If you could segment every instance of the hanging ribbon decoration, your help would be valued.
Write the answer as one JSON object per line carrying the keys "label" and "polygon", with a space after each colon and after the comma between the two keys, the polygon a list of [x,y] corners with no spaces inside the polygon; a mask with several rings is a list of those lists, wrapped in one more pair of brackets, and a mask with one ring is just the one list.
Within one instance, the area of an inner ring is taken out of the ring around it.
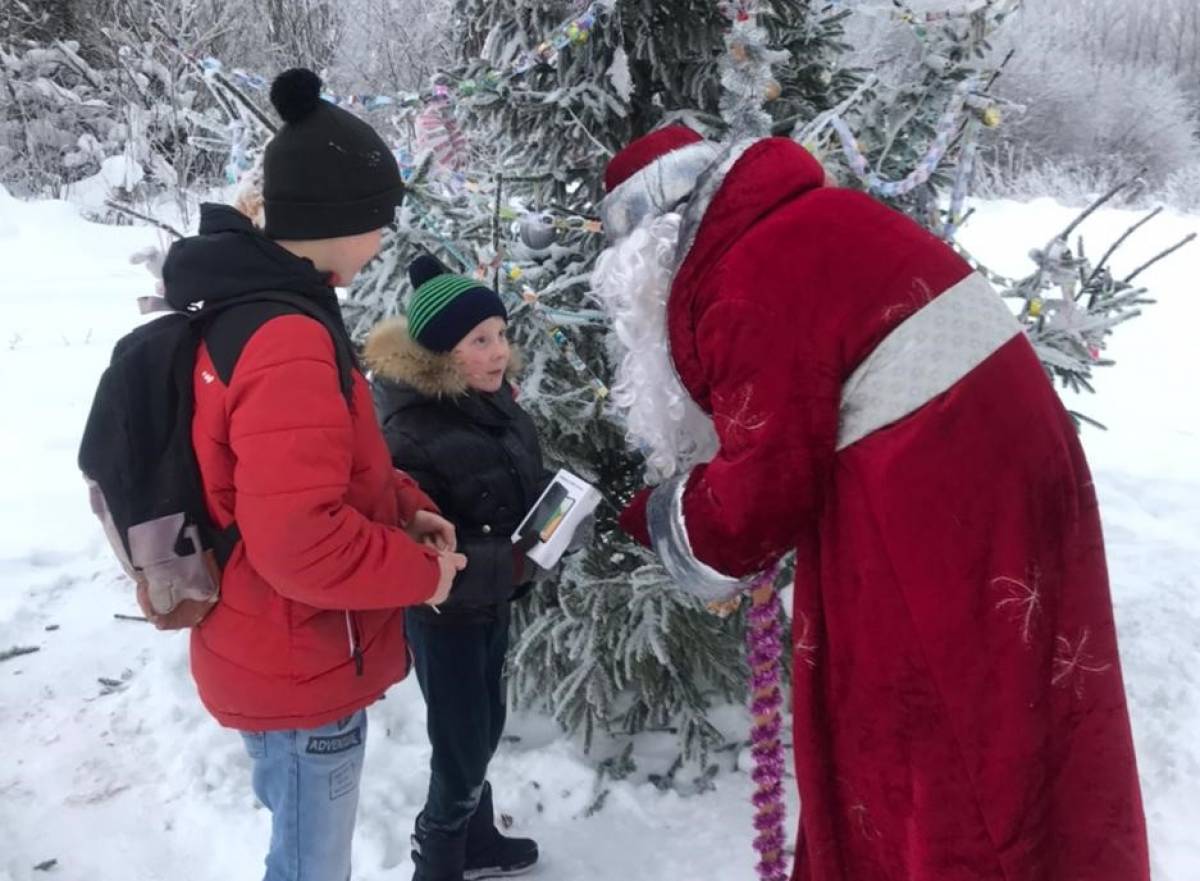
{"label": "hanging ribbon decoration", "polygon": [[531,309],[534,317],[543,331],[555,345],[566,361],[585,382],[589,385],[598,401],[607,399],[611,391],[598,375],[592,370],[578,353],[565,330],[553,322],[539,302],[539,295],[531,287],[526,287],[522,296]]}
{"label": "hanging ribbon decoration", "polygon": [[754,762],[752,777],[756,787],[752,800],[755,811],[754,825],[756,833],[754,847],[759,857],[756,868],[760,881],[788,881],[785,853],[786,808],[783,793],[785,766],[782,709],[783,705],[781,664],[782,642],[780,621],[781,603],[775,584],[780,568],[776,563],[753,580],[750,589],[752,604],[748,617],[746,644],[751,680],[751,712],[754,720],[751,735],[751,752]]}
{"label": "hanging ribbon decoration", "polygon": [[438,169],[454,172],[462,171],[466,164],[468,147],[467,140],[451,110],[448,85],[438,82],[434,87],[433,97],[417,117],[415,122],[417,146],[418,150],[431,152]]}
{"label": "hanging ribbon decoration", "polygon": [[868,191],[891,199],[906,195],[928,182],[941,163],[956,132],[969,95],[977,88],[977,81],[969,78],[956,88],[952,100],[936,126],[934,141],[912,172],[901,180],[889,180],[871,170],[869,161],[862,151],[852,131],[841,117],[833,117],[829,123],[838,135],[845,155],[851,169],[866,186]]}
{"label": "hanging ribbon decoration", "polygon": [[972,119],[967,125],[963,136],[964,144],[962,155],[960,159],[950,199],[947,218],[942,230],[942,238],[948,242],[953,240],[964,218],[965,203],[973,184],[978,147],[978,135],[982,123],[977,119]]}
{"label": "hanging ribbon decoration", "polygon": [[243,175],[254,167],[254,160],[251,156],[248,148],[249,142],[249,133],[248,128],[242,120],[234,120],[229,123],[230,137],[230,155],[225,167],[225,176],[227,184],[233,185],[238,183]]}

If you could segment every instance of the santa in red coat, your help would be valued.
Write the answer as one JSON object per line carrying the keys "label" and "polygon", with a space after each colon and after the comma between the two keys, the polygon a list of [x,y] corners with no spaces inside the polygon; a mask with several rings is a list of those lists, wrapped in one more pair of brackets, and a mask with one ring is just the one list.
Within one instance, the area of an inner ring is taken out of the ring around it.
{"label": "santa in red coat", "polygon": [[907,218],[860,193],[829,186],[821,165],[793,141],[773,138],[721,148],[676,125],[640,139],[611,161],[602,213],[612,245],[598,263],[593,285],[613,317],[620,359],[615,394],[655,487],[637,496],[621,518],[626,530],[657,550],[674,580],[706,601],[727,599],[790,550],[796,553],[792,646],[794,750],[802,813],[793,879],[823,881],[1147,881],[1149,874],[1144,820],[1116,639],[1096,495],[1076,430],[1020,326],[988,283],[941,241]]}

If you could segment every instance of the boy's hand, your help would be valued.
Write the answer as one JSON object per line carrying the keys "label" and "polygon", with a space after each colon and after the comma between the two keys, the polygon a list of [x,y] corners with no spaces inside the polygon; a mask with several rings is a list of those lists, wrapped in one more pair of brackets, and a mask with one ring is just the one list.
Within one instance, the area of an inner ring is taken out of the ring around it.
{"label": "boy's hand", "polygon": [[450,552],[441,552],[439,556],[439,563],[440,577],[436,592],[425,604],[436,608],[446,601],[450,594],[455,577],[458,573],[467,567],[467,559],[464,555]]}
{"label": "boy's hand", "polygon": [[456,528],[447,520],[439,515],[429,511],[422,510],[415,513],[406,527],[406,533],[415,541],[426,544],[430,544],[441,552],[452,553],[457,549]]}

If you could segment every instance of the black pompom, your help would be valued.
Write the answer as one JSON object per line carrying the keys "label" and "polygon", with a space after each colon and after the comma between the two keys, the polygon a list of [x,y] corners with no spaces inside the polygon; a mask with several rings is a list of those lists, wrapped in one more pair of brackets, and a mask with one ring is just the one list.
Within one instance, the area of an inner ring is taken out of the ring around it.
{"label": "black pompom", "polygon": [[411,263],[408,270],[410,280],[414,289],[418,288],[426,282],[440,275],[448,274],[449,270],[436,258],[431,255],[426,254],[418,257]]}
{"label": "black pompom", "polygon": [[313,112],[318,106],[321,100],[322,81],[315,72],[304,68],[293,68],[279,75],[272,84],[270,91],[270,100],[280,116],[287,123],[297,123]]}

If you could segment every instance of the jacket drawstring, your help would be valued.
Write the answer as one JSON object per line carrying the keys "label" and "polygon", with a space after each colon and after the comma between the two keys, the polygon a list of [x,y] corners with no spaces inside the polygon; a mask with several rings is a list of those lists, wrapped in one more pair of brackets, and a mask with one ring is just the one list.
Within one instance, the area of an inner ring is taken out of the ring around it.
{"label": "jacket drawstring", "polygon": [[354,660],[356,676],[362,676],[364,672],[364,661],[357,628],[357,624],[350,611],[346,611],[345,616],[350,653],[350,657]]}

